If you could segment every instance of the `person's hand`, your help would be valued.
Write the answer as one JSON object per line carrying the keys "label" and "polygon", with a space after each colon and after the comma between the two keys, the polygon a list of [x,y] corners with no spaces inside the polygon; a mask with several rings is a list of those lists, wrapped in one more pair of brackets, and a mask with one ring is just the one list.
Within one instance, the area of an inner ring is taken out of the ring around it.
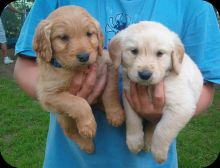
{"label": "person's hand", "polygon": [[142,86],[132,82],[130,84],[130,93],[129,95],[127,91],[125,91],[125,95],[129,103],[133,109],[138,115],[151,122],[158,122],[160,119],[162,115],[162,111],[164,106],[165,101],[164,88],[163,82],[161,82],[153,87],[153,91],[150,95],[150,92],[147,90],[150,89],[146,86]]}
{"label": "person's hand", "polygon": [[91,64],[93,65],[89,66],[88,73],[82,72],[76,73],[73,78],[71,84],[69,91],[74,95],[81,97],[87,100],[90,105],[93,104],[95,104],[98,98],[102,93],[106,84],[107,78],[107,65],[103,65],[103,67],[101,67],[101,73],[98,75],[96,71],[97,71],[97,65],[95,64]]}

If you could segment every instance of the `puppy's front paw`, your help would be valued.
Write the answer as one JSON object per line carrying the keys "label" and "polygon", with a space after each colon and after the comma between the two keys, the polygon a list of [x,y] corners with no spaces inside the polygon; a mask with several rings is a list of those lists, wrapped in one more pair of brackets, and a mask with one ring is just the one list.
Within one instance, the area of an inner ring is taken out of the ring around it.
{"label": "puppy's front paw", "polygon": [[139,152],[143,149],[144,145],[144,140],[143,136],[137,135],[139,136],[135,135],[131,135],[127,136],[127,144],[130,151],[134,153],[138,153]]}
{"label": "puppy's front paw", "polygon": [[80,144],[80,148],[89,154],[93,153],[95,148],[94,149],[94,144],[92,140],[86,140],[85,142],[87,143]]}
{"label": "puppy's front paw", "polygon": [[154,160],[158,162],[158,163],[162,163],[167,160],[167,156],[168,148],[166,150],[166,147],[161,147],[161,148],[153,144],[151,147],[151,150]]}
{"label": "puppy's front paw", "polygon": [[77,125],[79,133],[82,137],[89,138],[94,138],[96,134],[96,127],[97,127],[96,123],[94,119],[92,119],[86,122],[79,122]]}
{"label": "puppy's front paw", "polygon": [[107,119],[109,123],[113,126],[117,127],[121,125],[122,125],[125,120],[125,114],[123,110],[117,110],[113,112],[113,111],[107,113]]}

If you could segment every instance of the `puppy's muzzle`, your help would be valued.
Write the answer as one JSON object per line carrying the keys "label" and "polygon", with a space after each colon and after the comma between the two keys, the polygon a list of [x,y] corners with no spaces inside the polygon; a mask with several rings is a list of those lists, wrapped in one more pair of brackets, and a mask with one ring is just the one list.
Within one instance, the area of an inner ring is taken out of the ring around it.
{"label": "puppy's muzzle", "polygon": [[138,74],[139,78],[143,80],[147,80],[152,76],[152,72],[145,70],[143,71],[139,71]]}
{"label": "puppy's muzzle", "polygon": [[78,60],[78,61],[83,63],[88,61],[89,59],[89,53],[83,52],[81,53],[80,53],[76,55]]}

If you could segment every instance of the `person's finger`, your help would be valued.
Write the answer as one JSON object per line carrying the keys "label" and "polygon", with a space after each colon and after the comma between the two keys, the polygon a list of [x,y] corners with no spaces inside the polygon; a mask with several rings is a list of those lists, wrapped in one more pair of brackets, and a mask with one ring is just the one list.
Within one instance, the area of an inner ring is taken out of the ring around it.
{"label": "person's finger", "polygon": [[87,99],[89,95],[92,91],[96,82],[96,64],[92,64],[89,68],[89,73],[88,73],[84,82],[82,85],[81,89],[77,94],[77,96],[82,97],[86,99]]}
{"label": "person's finger", "polygon": [[85,78],[85,74],[83,73],[78,73],[75,75],[74,76],[72,80],[70,85],[69,92],[74,95],[78,94],[77,93],[81,88],[83,82]]}
{"label": "person's finger", "polygon": [[138,85],[137,88],[137,92],[141,108],[142,109],[144,109],[148,108],[151,104],[151,103],[148,93],[148,89],[147,91],[148,87],[146,86]]}
{"label": "person's finger", "polygon": [[101,72],[100,76],[95,85],[95,88],[94,89],[87,99],[88,103],[91,104],[95,103],[97,99],[102,93],[105,87],[107,80],[107,67],[106,63],[103,67],[102,69],[101,67]]}
{"label": "person's finger", "polygon": [[163,106],[165,102],[164,87],[164,86],[163,82],[158,83],[160,84],[155,85],[153,95],[153,104],[156,106],[154,107],[159,106]]}
{"label": "person's finger", "polygon": [[134,109],[137,113],[139,111],[141,107],[140,108],[140,104],[137,91],[137,84],[133,82],[130,82],[130,91],[131,99],[133,106]]}
{"label": "person's finger", "polygon": [[134,106],[132,102],[131,97],[127,90],[124,90],[124,94],[128,102],[133,109]]}

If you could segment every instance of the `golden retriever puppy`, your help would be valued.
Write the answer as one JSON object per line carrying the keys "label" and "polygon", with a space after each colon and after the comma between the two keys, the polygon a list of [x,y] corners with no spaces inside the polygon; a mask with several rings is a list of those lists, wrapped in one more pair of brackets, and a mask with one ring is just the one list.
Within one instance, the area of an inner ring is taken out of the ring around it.
{"label": "golden retriever puppy", "polygon": [[[37,60],[39,67],[39,77],[37,85],[37,93],[39,101],[42,106],[46,111],[50,111],[56,113],[58,121],[67,136],[76,142],[84,150],[89,153],[94,152],[94,145],[92,140],[96,134],[96,123],[90,106],[86,100],[82,98],[69,93],[69,89],[71,81],[76,73],[83,72],[87,73],[88,69],[88,66],[96,62],[98,65],[97,71],[100,71],[101,67],[109,60],[107,52],[103,52],[103,37],[101,29],[98,23],[94,18],[90,16],[88,12],[80,7],[74,6],[66,6],[57,9],[48,16],[45,20],[41,21],[37,28],[33,42],[33,47],[37,55]],[[107,114],[107,118],[112,125],[118,126],[123,122],[124,116],[122,109],[121,113]],[[103,97],[103,102],[107,107],[111,107],[108,103],[108,95],[109,91],[107,89]]]}
{"label": "golden retriever puppy", "polygon": [[164,81],[165,99],[165,105],[163,110],[163,114],[161,120],[157,124],[144,128],[142,124],[143,120],[133,111],[126,98],[123,94],[123,100],[126,116],[126,140],[129,150],[136,153],[145,148],[146,149],[151,151],[155,160],[160,163],[166,160],[169,147],[172,141],[183,127],[189,122],[195,111],[202,87],[203,83],[203,78],[198,68],[190,58],[184,51],[183,45],[178,36],[160,23],[149,21],[145,21],[131,25],[117,34],[111,41],[109,45],[109,53],[115,67],[115,72],[121,63],[122,64],[123,80],[124,84],[123,88],[129,92],[130,88],[129,83],[131,81],[146,86],[150,86],[149,88],[163,80]]}

